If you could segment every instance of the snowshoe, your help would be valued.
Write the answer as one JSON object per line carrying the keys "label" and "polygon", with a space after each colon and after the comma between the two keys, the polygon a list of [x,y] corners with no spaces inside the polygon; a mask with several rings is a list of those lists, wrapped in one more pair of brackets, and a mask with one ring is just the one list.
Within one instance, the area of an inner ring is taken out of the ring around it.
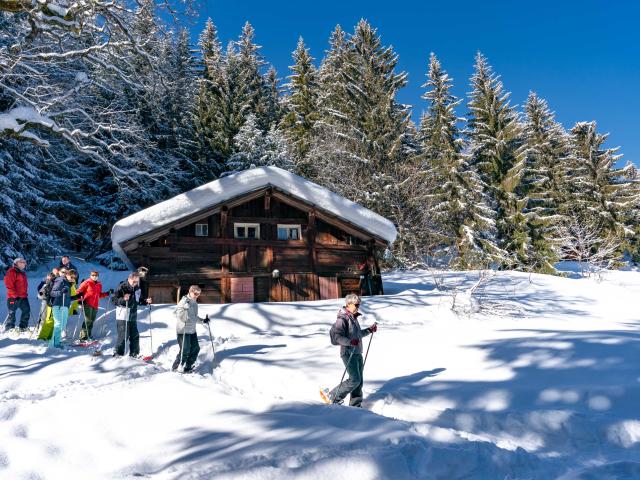
{"label": "snowshoe", "polygon": [[98,340],[79,340],[75,342],[74,342],[73,346],[80,347],[88,347],[100,344]]}
{"label": "snowshoe", "polygon": [[320,396],[322,400],[325,404],[330,404],[334,403],[331,400],[330,396],[330,392],[328,388],[320,388],[319,391]]}

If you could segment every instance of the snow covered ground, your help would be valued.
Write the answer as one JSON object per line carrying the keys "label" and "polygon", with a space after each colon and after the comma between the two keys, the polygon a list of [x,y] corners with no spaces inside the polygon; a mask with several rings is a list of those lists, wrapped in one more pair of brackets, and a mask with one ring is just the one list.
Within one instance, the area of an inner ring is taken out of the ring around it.
{"label": "snow covered ground", "polygon": [[[428,272],[394,273],[384,277],[387,295],[364,300],[364,326],[376,320],[381,328],[373,337],[365,374],[365,410],[320,404],[317,387],[335,385],[343,372],[336,348],[330,345],[328,334],[340,301],[267,304],[202,305],[200,313],[212,315],[217,367],[212,372],[212,353],[206,329],[199,330],[201,350],[196,374],[184,375],[168,371],[177,350],[171,306],[156,306],[152,312],[154,363],[110,357],[114,328],[113,313],[108,310],[94,328],[99,337],[102,331],[105,355],[94,357],[84,349],[56,351],[35,340],[0,338],[0,479],[182,478],[315,479],[623,479],[640,478],[640,339],[639,324],[640,272],[608,272],[602,281],[505,272],[496,274],[478,288],[480,303],[475,305],[463,290],[476,283],[478,272],[448,272],[436,277]],[[139,312],[142,354],[151,352],[148,311]],[[126,274],[101,270],[107,289]],[[451,309],[453,287],[458,289],[455,314]],[[33,289],[45,270],[30,275]],[[78,262],[83,276],[94,266]],[[434,280],[445,285],[436,290]]]}

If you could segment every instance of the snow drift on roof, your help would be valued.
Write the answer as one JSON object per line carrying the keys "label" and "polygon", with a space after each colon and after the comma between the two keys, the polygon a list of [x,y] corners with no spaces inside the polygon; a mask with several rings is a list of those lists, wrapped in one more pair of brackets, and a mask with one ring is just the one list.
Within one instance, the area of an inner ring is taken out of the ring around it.
{"label": "snow drift on roof", "polygon": [[312,182],[285,170],[275,167],[261,167],[247,170],[213,181],[150,207],[118,221],[113,227],[111,236],[114,251],[126,259],[124,252],[121,247],[122,243],[138,236],[169,224],[180,219],[250,192],[270,185],[286,192],[296,198],[343,219],[374,235],[391,243],[395,240],[397,233],[393,224],[388,220],[366,208],[334,193]]}

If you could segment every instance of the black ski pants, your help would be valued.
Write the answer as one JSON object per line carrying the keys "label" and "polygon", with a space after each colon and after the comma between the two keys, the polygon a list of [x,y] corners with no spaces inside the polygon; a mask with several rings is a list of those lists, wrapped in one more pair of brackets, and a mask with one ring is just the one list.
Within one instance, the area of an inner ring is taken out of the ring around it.
{"label": "black ski pants", "polygon": [[139,355],[140,350],[139,341],[139,334],[137,326],[137,320],[135,317],[132,321],[130,316],[130,321],[117,320],[117,333],[116,354],[122,356],[125,352],[126,339],[129,341],[129,355],[134,357]]}
{"label": "black ski pants", "polygon": [[196,332],[191,334],[177,334],[177,341],[180,349],[171,369],[175,370],[183,363],[185,371],[191,370],[197,359],[200,349]]}
{"label": "black ski pants", "polygon": [[21,310],[19,326],[21,328],[27,328],[28,326],[30,315],[30,306],[27,298],[7,298],[7,306],[8,314],[4,323],[5,329],[10,329],[15,327],[17,309]]}

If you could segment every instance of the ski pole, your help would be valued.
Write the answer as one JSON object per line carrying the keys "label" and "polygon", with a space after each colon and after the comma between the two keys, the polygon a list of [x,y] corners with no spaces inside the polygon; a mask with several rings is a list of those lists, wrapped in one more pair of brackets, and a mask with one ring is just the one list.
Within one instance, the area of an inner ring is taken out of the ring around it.
{"label": "ski pole", "polygon": [[[63,293],[62,298],[62,304],[60,308],[64,308],[65,302],[65,293]],[[65,338],[66,340],[67,334],[67,324],[64,325],[64,330]],[[60,338],[62,341],[62,325],[60,326],[61,330],[60,334]],[[55,332],[55,325],[54,327],[54,334]]]}
{"label": "ski pole", "polygon": [[182,336],[183,336],[180,351],[180,362],[179,367],[182,366],[184,350],[184,344],[186,336],[185,329],[186,331],[186,321],[184,326]]}
{"label": "ski pole", "polygon": [[[339,390],[343,382],[349,365],[351,361],[353,355],[355,351],[355,349],[352,349],[351,353],[347,362],[341,378],[340,382],[336,388],[336,393],[338,389]],[[333,404],[333,400],[332,398],[332,402]]]}
{"label": "ski pole", "polygon": [[148,308],[148,317],[149,329],[150,343],[151,355],[152,357],[154,352],[153,347],[152,329],[151,312],[151,306],[149,303]]}
{"label": "ski pole", "polygon": [[[80,299],[81,310],[81,314],[83,319],[83,324],[86,329],[86,323],[84,319],[85,315],[84,314],[84,304],[83,299]],[[79,318],[74,327],[73,339],[77,338],[76,337],[77,328],[80,323],[80,318]],[[77,314],[80,315],[80,312]],[[82,328],[81,326],[81,330],[82,332]]]}
{"label": "ski pole", "polygon": [[375,332],[372,332],[370,338],[366,352],[363,364],[363,371],[366,364],[367,359],[372,340],[374,333]]}
{"label": "ski pole", "polygon": [[125,320],[124,327],[125,325],[124,332],[124,345],[123,356],[127,355],[126,354],[126,348],[127,342],[128,330],[129,324],[128,326],[129,315],[128,298],[125,303],[125,310],[126,308],[125,316]]}
{"label": "ski pole", "polygon": [[[38,321],[34,327],[31,331],[29,336],[29,340],[31,340],[34,332],[37,330],[40,325],[42,318],[42,302],[41,304],[40,310],[39,312]],[[32,317],[32,313],[30,310],[30,317]],[[45,313],[46,311],[46,305],[45,307]]]}
{"label": "ski pole", "polygon": [[207,326],[210,340],[212,348],[212,368],[215,364],[215,350],[214,343],[212,339],[212,337],[210,325],[210,319],[208,323],[207,321]]}

